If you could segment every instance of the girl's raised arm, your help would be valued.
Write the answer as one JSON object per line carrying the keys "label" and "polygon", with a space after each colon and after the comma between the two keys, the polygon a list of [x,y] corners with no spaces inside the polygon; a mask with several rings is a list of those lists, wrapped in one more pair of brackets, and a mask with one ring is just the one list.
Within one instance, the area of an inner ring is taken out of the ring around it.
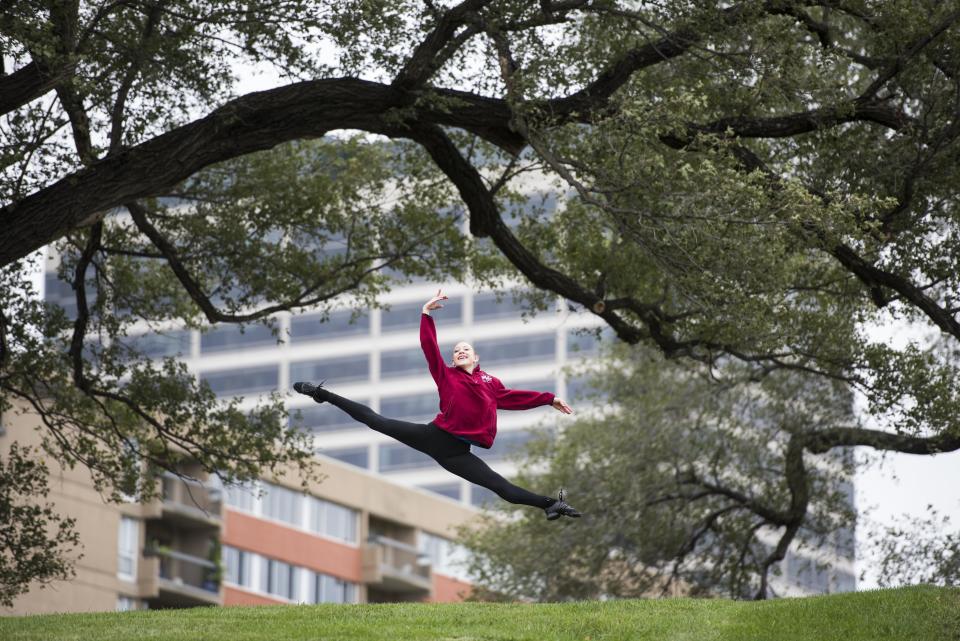
{"label": "girl's raised arm", "polygon": [[431,374],[438,386],[446,373],[446,366],[438,345],[436,330],[430,311],[443,307],[439,301],[446,300],[447,296],[443,295],[441,290],[438,290],[437,295],[425,303],[422,309],[420,329],[420,337],[421,347],[425,356]]}

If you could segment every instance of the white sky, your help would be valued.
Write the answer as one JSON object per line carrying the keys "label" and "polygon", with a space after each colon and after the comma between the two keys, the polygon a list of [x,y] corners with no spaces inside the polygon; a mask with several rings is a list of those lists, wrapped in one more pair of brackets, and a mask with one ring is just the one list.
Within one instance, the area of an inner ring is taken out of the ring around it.
{"label": "white sky", "polygon": [[[906,514],[916,517],[926,516],[929,504],[941,515],[949,515],[953,524],[960,524],[960,451],[932,456],[887,453],[880,464],[861,468],[855,481],[857,509],[861,519],[857,533],[857,573],[865,573],[864,582],[858,582],[858,589],[876,588],[876,578],[871,572],[877,560],[870,556],[868,542],[871,531],[867,521],[890,525]],[[886,325],[869,328],[869,334],[874,340],[886,343],[896,348],[902,348],[911,340],[921,340],[925,329],[890,320]],[[863,400],[859,398],[856,404],[862,406]]]}

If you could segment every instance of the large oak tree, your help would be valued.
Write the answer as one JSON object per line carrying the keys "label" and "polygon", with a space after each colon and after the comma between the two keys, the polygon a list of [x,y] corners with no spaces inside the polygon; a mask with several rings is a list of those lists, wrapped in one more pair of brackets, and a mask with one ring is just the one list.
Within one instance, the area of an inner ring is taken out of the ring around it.
{"label": "large oak tree", "polygon": [[[863,393],[875,426],[825,425],[792,433],[782,473],[786,504],[766,515],[783,536],[767,561],[779,560],[807,515],[810,481],[803,459],[851,445],[924,455],[960,449],[955,363],[948,358],[959,340],[958,139],[960,132],[960,11],[953,2],[848,0],[721,3],[578,0],[425,2],[216,1],[9,2],[0,18],[2,141],[0,264],[6,265],[0,335],[3,396],[28,402],[45,417],[49,450],[131,485],[142,470],[130,460],[168,466],[174,452],[187,452],[209,468],[242,477],[289,458],[306,461],[305,444],[276,424],[277,403],[251,415],[220,404],[171,360],[158,365],[120,353],[125,332],[142,319],[255,323],[278,311],[329,303],[348,290],[362,303],[374,302],[394,272],[456,277],[467,264],[482,278],[519,271],[538,292],[557,295],[601,318],[624,343],[653,345],[666,356],[702,362],[722,378],[735,361],[756,379],[781,369],[840,383]],[[49,243],[57,243],[76,295],[76,317],[53,314],[14,292],[21,259]],[[553,180],[566,203],[554,213],[534,210],[510,222],[521,177],[533,169]],[[894,348],[871,338],[864,326],[901,318],[927,326],[940,339]],[[273,64],[290,80],[272,89],[235,97],[232,67],[250,62]],[[393,144],[372,145],[352,137],[316,146],[276,146],[346,130],[387,137]],[[258,162],[281,168],[262,179],[284,195],[276,200],[236,177]],[[757,513],[752,497],[725,491],[730,510]],[[467,213],[470,237],[457,234],[458,206]],[[272,161],[245,155],[276,148]],[[702,488],[718,487],[719,479],[697,478]]]}

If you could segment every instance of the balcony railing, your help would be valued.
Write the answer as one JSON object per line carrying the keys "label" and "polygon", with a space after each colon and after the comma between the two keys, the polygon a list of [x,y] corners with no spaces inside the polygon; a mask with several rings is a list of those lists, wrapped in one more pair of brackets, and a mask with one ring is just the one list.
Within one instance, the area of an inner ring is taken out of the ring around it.
{"label": "balcony railing", "polygon": [[219,527],[222,511],[222,492],[207,486],[200,482],[182,479],[171,474],[165,474],[162,478],[162,494],[164,515],[183,521],[189,521],[196,525],[207,525],[213,527]]}
{"label": "balcony railing", "polygon": [[363,548],[363,581],[385,591],[400,592],[429,592],[432,586],[431,569],[428,558],[411,545],[382,536],[372,534]]}
{"label": "balcony railing", "polygon": [[220,567],[213,561],[161,546],[149,546],[143,550],[146,557],[155,557],[158,562],[158,576],[159,600],[162,605],[177,607],[206,604],[218,604],[220,600]]}

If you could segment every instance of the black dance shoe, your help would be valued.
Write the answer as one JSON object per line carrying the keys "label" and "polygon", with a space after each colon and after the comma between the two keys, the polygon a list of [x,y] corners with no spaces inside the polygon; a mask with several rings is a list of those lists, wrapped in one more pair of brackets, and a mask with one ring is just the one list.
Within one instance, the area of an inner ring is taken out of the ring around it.
{"label": "black dance shoe", "polygon": [[558,519],[562,516],[566,516],[574,518],[581,518],[581,513],[564,501],[564,492],[562,487],[559,492],[558,499],[554,504],[544,509],[547,520],[552,521]]}
{"label": "black dance shoe", "polygon": [[297,392],[311,397],[318,403],[323,403],[326,399],[322,397],[323,390],[322,387],[325,381],[322,381],[317,385],[307,382],[295,382],[293,385],[293,389]]}

